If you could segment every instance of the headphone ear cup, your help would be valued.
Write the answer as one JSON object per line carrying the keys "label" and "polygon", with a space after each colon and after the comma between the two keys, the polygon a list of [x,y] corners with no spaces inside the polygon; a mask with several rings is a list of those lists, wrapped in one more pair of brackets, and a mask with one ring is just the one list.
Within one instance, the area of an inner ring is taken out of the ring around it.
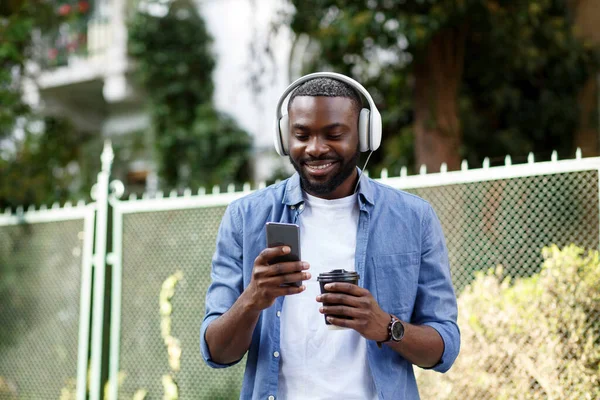
{"label": "headphone ear cup", "polygon": [[277,151],[280,156],[286,156],[288,153],[289,131],[289,118],[287,114],[284,114],[279,121],[277,132],[275,140],[275,146]]}
{"label": "headphone ear cup", "polygon": [[362,108],[360,112],[358,124],[359,144],[359,149],[362,153],[370,150],[369,142],[370,142],[369,138],[370,134],[369,130],[370,116],[370,110],[366,108]]}

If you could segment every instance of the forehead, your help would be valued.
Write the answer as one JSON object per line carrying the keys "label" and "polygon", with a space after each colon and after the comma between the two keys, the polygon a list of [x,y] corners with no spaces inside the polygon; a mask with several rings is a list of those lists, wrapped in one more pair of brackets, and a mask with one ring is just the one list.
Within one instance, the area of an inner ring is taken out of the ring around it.
{"label": "forehead", "polygon": [[343,97],[309,96],[299,96],[294,98],[289,110],[289,118],[292,123],[298,123],[307,125],[312,124],[326,125],[333,123],[343,123],[350,126],[357,121],[357,114],[353,103],[351,99]]}

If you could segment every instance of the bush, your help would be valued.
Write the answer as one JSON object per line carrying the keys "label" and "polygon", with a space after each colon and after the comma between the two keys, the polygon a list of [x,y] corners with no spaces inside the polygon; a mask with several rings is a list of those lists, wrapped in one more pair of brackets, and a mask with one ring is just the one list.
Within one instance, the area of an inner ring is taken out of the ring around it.
{"label": "bush", "polygon": [[418,373],[422,398],[452,399],[600,399],[600,264],[598,251],[587,251],[572,245],[561,250],[555,246],[543,249],[544,262],[540,273],[528,278],[520,278],[511,283],[509,278],[502,278],[502,267],[487,273],[479,273],[473,283],[464,290],[459,298],[459,324],[462,334],[461,353],[449,374],[433,376],[429,373]]}

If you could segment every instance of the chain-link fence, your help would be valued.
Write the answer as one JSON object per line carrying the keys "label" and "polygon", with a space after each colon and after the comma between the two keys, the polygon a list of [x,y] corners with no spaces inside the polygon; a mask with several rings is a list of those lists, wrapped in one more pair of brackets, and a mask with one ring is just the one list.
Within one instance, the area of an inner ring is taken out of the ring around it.
{"label": "chain-link fence", "polygon": [[407,190],[429,201],[438,215],[445,234],[453,276],[453,283],[458,292],[472,280],[474,271],[485,270],[501,265],[511,277],[529,276],[539,271],[542,261],[541,249],[551,244],[562,246],[573,243],[586,248],[595,249],[599,243],[599,222],[598,171],[579,171],[574,172],[477,182]]}
{"label": "chain-link fence", "polygon": [[78,341],[81,311],[89,316],[89,310],[80,310],[82,279],[82,258],[84,251],[84,219],[77,220],[0,226],[0,400],[32,399],[75,399],[78,367]]}
{"label": "chain-link fence", "polygon": [[[243,371],[243,362],[238,366],[224,370],[214,370],[205,365],[199,351],[199,328],[204,315],[204,299],[210,280],[211,259],[215,248],[216,234],[225,206],[144,213],[124,214],[123,225],[122,293],[120,352],[119,370],[122,382],[118,391],[118,399],[128,399],[141,390],[148,392],[146,399],[160,399],[169,391],[170,379],[177,383],[180,399],[229,399],[238,397]],[[170,340],[176,340],[181,351],[180,356],[168,353]],[[180,369],[172,368],[169,362],[170,357],[180,358]],[[169,299],[164,293],[169,290],[172,285],[172,295]],[[165,313],[165,308],[173,308],[171,313]],[[165,324],[170,325],[170,332],[165,331]]]}
{"label": "chain-link fence", "polygon": [[[210,266],[217,230],[224,207],[199,207],[171,211],[128,213],[123,216],[122,313],[120,368],[123,379],[118,398],[128,398],[141,388],[148,391],[148,399],[159,399],[168,389],[170,380],[165,380],[165,375],[171,376],[178,385],[180,398],[236,398],[241,384],[242,363],[233,369],[213,370],[203,364],[198,347],[198,332],[204,309],[204,296],[210,280]],[[401,187],[430,201],[440,218],[446,236],[451,262],[454,282],[458,295],[473,279],[475,271],[484,271],[502,264],[505,277],[528,277],[538,272],[542,262],[541,248],[554,243],[561,246],[572,243],[588,248],[598,248],[599,239],[598,170],[588,170],[545,175],[520,177],[420,188]],[[181,368],[178,372],[170,368],[168,346],[161,331],[162,318],[159,302],[165,281],[178,272],[182,272],[176,284],[171,302],[172,336],[181,342]],[[505,374],[512,365],[507,363],[494,369],[497,374]],[[453,398],[482,398],[458,393]],[[436,376],[426,378],[436,386]]]}
{"label": "chain-link fence", "polygon": [[[542,263],[541,249],[553,243],[563,246],[570,243],[597,250],[599,241],[599,179],[597,166],[591,161],[587,164],[554,163],[553,173],[541,170],[552,167],[543,165],[534,173],[514,165],[507,176],[482,177],[488,171],[457,173],[441,183],[423,185],[430,176],[383,180],[431,201],[441,221],[447,241],[455,287],[463,310],[471,310],[473,315],[463,315],[463,348],[455,367],[448,375],[418,373],[423,398],[468,399],[520,398],[580,398],[591,387],[600,387],[597,359],[600,325],[600,295],[581,291],[590,285],[585,279],[574,284],[540,278],[546,284],[540,292],[536,279]],[[119,366],[111,375],[118,399],[159,399],[176,393],[179,399],[237,399],[245,363],[221,371],[208,368],[202,361],[199,348],[199,328],[204,312],[204,297],[210,281],[210,268],[219,222],[228,203],[242,193],[223,194],[112,202],[114,217],[113,255],[106,257],[115,274],[112,281],[111,356],[102,360],[103,365]],[[89,337],[90,295],[89,291],[95,206],[77,219],[75,209],[65,211],[70,218],[53,218],[21,224],[0,218],[0,400],[31,399],[74,399],[76,376],[79,381],[79,399],[85,398]],[[475,272],[492,269],[502,264],[501,277],[526,282],[509,294],[506,288],[475,277]],[[586,264],[573,255],[556,276],[572,274],[572,265],[583,271]],[[538,309],[547,305],[548,309],[564,310],[554,314]],[[531,308],[521,299],[532,293]],[[96,254],[93,258],[97,264],[107,254]],[[94,332],[110,332],[102,327],[94,325]],[[514,304],[520,304],[524,311],[514,312]],[[101,379],[92,372],[90,381]]]}

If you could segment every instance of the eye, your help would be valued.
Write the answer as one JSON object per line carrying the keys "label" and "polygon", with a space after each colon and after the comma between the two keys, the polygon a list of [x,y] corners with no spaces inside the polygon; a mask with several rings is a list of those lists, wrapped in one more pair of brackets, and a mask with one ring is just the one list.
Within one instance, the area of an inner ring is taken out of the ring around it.
{"label": "eye", "polygon": [[342,138],[344,134],[344,132],[340,130],[335,130],[327,133],[327,138],[331,140],[334,140]]}
{"label": "eye", "polygon": [[308,135],[304,133],[300,132],[295,132],[294,135],[295,139],[301,141],[306,141],[308,139]]}

